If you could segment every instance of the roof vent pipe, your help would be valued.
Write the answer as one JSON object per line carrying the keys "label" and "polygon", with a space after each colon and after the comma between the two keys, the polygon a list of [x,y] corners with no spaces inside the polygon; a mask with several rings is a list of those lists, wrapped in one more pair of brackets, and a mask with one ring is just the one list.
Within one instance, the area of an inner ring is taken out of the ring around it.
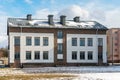
{"label": "roof vent pipe", "polygon": [[66,16],[65,15],[61,15],[60,18],[60,24],[65,25],[66,21]]}
{"label": "roof vent pipe", "polygon": [[27,20],[31,20],[32,19],[32,15],[31,14],[27,14]]}
{"label": "roof vent pipe", "polygon": [[53,25],[54,24],[53,19],[53,15],[48,15],[48,21],[49,25]]}
{"label": "roof vent pipe", "polygon": [[79,18],[81,17],[77,16],[74,18],[74,22],[80,22],[80,19]]}

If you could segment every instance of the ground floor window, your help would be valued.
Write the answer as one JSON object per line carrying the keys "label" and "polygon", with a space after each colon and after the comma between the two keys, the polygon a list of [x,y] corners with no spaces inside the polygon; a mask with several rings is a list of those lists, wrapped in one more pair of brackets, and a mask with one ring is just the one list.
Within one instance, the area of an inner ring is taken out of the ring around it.
{"label": "ground floor window", "polygon": [[40,51],[35,51],[34,56],[35,59],[40,59]]}
{"label": "ground floor window", "polygon": [[85,59],[85,51],[80,51],[80,59],[83,60]]}
{"label": "ground floor window", "polygon": [[31,51],[26,51],[26,60],[31,60]]}
{"label": "ground floor window", "polygon": [[48,51],[43,51],[43,59],[47,60],[48,58]]}
{"label": "ground floor window", "polygon": [[93,58],[93,52],[92,51],[88,51],[88,60],[92,60]]}
{"label": "ground floor window", "polygon": [[15,55],[15,60],[19,60],[20,58],[20,52],[16,52]]}
{"label": "ground floor window", "polygon": [[72,51],[72,58],[73,60],[77,60],[77,51]]}

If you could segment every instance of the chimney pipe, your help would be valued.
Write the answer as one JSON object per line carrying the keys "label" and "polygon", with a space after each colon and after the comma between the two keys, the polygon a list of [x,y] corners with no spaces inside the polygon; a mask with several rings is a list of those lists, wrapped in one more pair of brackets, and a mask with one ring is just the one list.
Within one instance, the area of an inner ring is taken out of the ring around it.
{"label": "chimney pipe", "polygon": [[60,23],[63,25],[65,25],[66,21],[66,16],[65,15],[61,15],[60,18]]}
{"label": "chimney pipe", "polygon": [[27,14],[27,20],[31,20],[32,19],[32,15],[31,14]]}
{"label": "chimney pipe", "polygon": [[48,21],[49,25],[53,25],[54,24],[53,19],[53,15],[48,15]]}
{"label": "chimney pipe", "polygon": [[77,16],[74,18],[74,22],[80,22],[79,16]]}

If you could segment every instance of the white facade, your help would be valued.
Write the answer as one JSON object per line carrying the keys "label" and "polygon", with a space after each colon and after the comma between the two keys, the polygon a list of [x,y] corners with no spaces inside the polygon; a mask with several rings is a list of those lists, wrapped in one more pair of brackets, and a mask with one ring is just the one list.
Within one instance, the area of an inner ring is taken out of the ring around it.
{"label": "white facade", "polygon": [[[99,35],[93,34],[67,34],[67,63],[97,63],[98,61],[98,38],[103,38],[103,63],[107,63],[107,60],[106,51],[107,53],[106,49],[107,45],[106,47],[106,35],[101,35],[97,34]],[[92,38],[93,40],[93,46],[88,46],[87,44],[87,40],[88,38]],[[88,51],[92,51],[93,53],[93,59],[92,60],[88,60],[87,55],[88,57]],[[80,51],[85,51],[85,59],[84,60],[80,60]],[[77,59],[75,60],[72,59],[72,51],[77,51]],[[77,38],[77,46],[72,46],[72,38]],[[80,38],[85,38],[85,46],[80,46]]]}
{"label": "white facade", "polygon": [[[53,63],[54,61],[54,34],[52,33],[12,33],[11,31],[9,38],[10,36],[10,63],[14,63],[14,56],[15,52],[13,51],[15,51],[14,46],[14,37],[15,37],[19,36],[20,38],[20,62],[23,63]],[[40,37],[40,46],[35,46],[34,43],[34,37]],[[31,37],[32,39],[32,45],[30,46],[26,46],[26,37]],[[35,60],[34,57],[34,52],[36,51],[40,51],[40,59],[39,60]],[[48,44],[49,42],[48,46],[43,46],[43,37],[48,37]],[[31,60],[26,60],[26,51],[31,51]],[[43,59],[43,51],[48,51],[48,59],[46,60]]]}

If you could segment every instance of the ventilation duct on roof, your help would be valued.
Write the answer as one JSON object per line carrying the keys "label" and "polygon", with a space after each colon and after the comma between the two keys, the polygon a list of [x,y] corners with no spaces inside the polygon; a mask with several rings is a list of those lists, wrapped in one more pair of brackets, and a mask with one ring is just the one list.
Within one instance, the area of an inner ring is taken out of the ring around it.
{"label": "ventilation duct on roof", "polygon": [[63,25],[65,25],[66,21],[66,16],[65,15],[61,15],[60,18],[60,23]]}
{"label": "ventilation duct on roof", "polygon": [[49,25],[53,25],[54,24],[53,19],[53,15],[48,15],[48,21]]}

